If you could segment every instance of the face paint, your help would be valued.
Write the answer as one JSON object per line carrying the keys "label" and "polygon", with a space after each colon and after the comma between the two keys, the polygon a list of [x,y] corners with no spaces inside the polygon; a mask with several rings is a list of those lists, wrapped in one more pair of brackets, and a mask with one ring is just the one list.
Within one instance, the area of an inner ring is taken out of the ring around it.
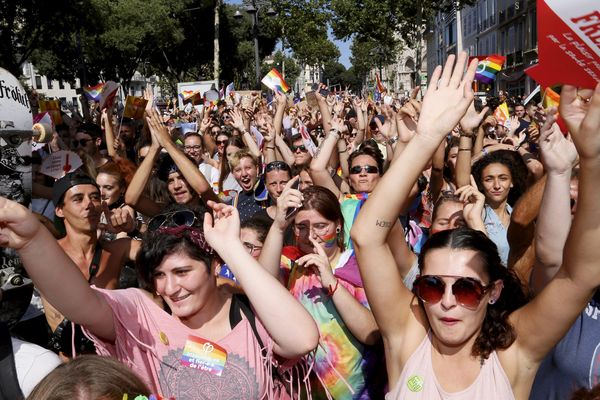
{"label": "face paint", "polygon": [[323,245],[326,248],[333,248],[337,243],[337,232],[334,231],[334,232],[329,235],[327,235],[321,236],[321,240],[324,242]]}

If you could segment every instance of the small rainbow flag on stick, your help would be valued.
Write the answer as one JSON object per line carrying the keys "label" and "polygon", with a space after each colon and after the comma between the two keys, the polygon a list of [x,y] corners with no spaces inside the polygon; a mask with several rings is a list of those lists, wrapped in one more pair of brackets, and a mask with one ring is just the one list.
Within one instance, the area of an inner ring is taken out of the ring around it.
{"label": "small rainbow flag on stick", "polygon": [[[560,95],[554,90],[550,87],[546,87],[544,91],[542,99],[542,106],[544,110],[548,110],[549,108],[554,107],[558,108],[560,103]],[[568,133],[568,129],[564,120],[557,112],[557,123],[562,133],[566,135]]]}
{"label": "small rainbow flag on stick", "polygon": [[262,80],[261,82],[270,89],[276,91],[280,92],[287,93],[290,89],[288,85],[277,70],[274,67]]}
{"label": "small rainbow flag on stick", "polygon": [[100,100],[102,91],[104,87],[104,83],[98,83],[97,85],[93,86],[86,86],[82,89],[85,95],[88,99],[97,102],[101,101]]}
{"label": "small rainbow flag on stick", "polygon": [[475,79],[483,83],[489,84],[493,82],[496,78],[497,73],[501,70],[506,58],[502,56],[498,55],[490,55],[483,60],[479,62],[476,70]]}

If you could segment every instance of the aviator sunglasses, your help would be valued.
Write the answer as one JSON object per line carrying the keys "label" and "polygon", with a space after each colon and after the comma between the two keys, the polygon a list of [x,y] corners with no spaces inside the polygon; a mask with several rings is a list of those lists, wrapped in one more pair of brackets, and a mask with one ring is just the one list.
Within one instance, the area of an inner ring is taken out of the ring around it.
{"label": "aviator sunglasses", "polygon": [[379,170],[377,166],[367,165],[362,166],[358,165],[354,166],[350,169],[350,174],[354,175],[359,174],[361,174],[363,170],[368,174],[374,174],[379,173]]}
{"label": "aviator sunglasses", "polygon": [[440,302],[444,295],[446,287],[443,277],[453,278],[457,278],[451,287],[452,293],[455,297],[458,304],[468,309],[476,310],[486,292],[493,287],[493,283],[486,286],[476,279],[468,277],[460,277],[449,275],[423,275],[416,279],[413,286],[413,290],[417,297],[425,303],[434,304]]}
{"label": "aviator sunglasses", "polygon": [[158,215],[151,219],[148,224],[148,230],[154,231],[164,226],[186,226],[191,227],[197,219],[195,213],[191,211],[187,210],[179,211],[163,214]]}

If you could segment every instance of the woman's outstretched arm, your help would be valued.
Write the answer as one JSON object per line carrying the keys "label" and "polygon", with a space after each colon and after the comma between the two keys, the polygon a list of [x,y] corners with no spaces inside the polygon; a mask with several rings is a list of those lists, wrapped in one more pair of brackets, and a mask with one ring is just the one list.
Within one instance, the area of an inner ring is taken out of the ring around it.
{"label": "woman's outstretched arm", "polygon": [[[371,309],[385,342],[389,360],[415,344],[413,338],[406,338],[405,334],[412,326],[416,335],[424,336],[427,329],[424,320],[412,312],[413,295],[404,285],[395,264],[387,239],[392,226],[399,216],[405,201],[419,175],[448,132],[455,126],[466,111],[473,99],[473,92],[471,86],[477,64],[476,59],[471,63],[464,78],[463,73],[467,60],[466,54],[462,52],[454,66],[455,56],[450,55],[444,69],[437,67],[432,76],[430,85],[424,99],[416,134],[399,157],[390,166],[361,210],[353,226],[351,233],[359,263],[361,274]],[[401,371],[401,365],[388,365],[388,376],[391,382],[395,382]]]}

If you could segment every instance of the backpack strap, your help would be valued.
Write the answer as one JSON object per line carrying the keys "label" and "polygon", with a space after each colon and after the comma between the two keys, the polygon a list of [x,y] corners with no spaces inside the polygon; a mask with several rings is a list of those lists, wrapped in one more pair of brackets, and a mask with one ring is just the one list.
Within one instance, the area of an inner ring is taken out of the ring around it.
{"label": "backpack strap", "polygon": [[12,346],[11,337],[8,328],[5,323],[0,323],[0,400],[23,400],[24,398],[20,388],[16,370],[14,355]]}
{"label": "backpack strap", "polygon": [[266,356],[266,349],[264,349],[264,344],[257,330],[256,324],[255,315],[252,309],[251,310],[250,302],[247,296],[236,294],[232,296],[232,302],[229,315],[230,324],[232,329],[242,320],[242,312],[246,317],[257,340],[261,349],[263,349],[263,356]]}

